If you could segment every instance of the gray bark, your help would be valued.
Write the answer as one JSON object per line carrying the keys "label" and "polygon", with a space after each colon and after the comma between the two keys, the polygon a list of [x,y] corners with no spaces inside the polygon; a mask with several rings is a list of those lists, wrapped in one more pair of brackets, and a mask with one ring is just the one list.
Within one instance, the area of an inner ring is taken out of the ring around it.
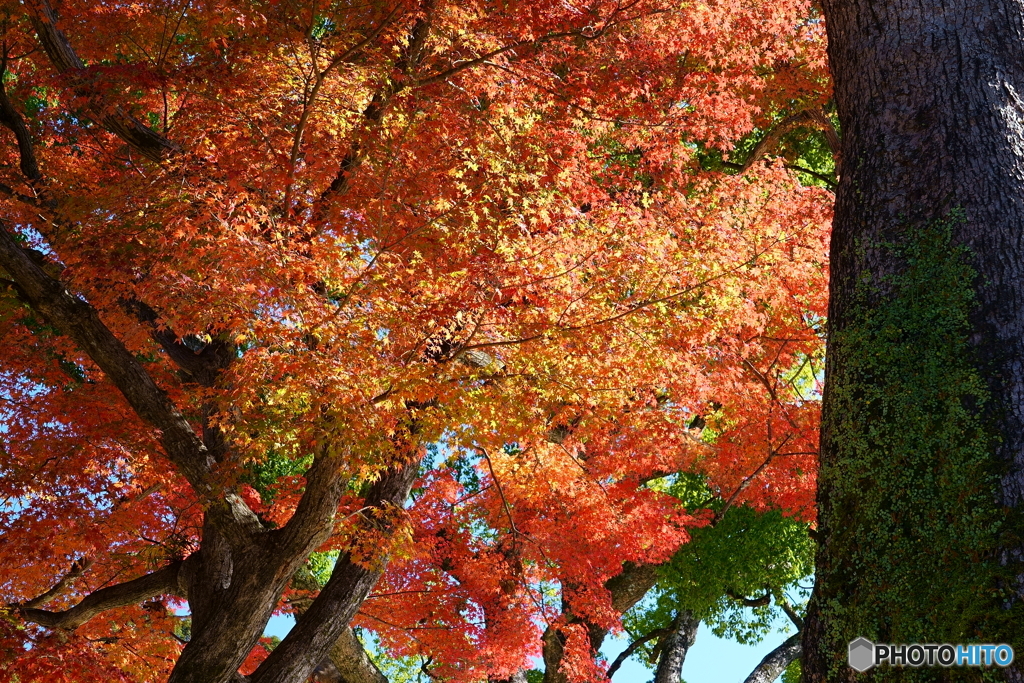
{"label": "gray bark", "polygon": [[358,638],[351,627],[346,628],[330,650],[329,657],[314,670],[313,679],[316,683],[388,683],[388,680],[369,657]]}
{"label": "gray bark", "polygon": [[773,683],[791,663],[800,657],[802,653],[802,635],[798,633],[788,639],[764,658],[745,680],[744,683]]}
{"label": "gray bark", "polygon": [[[978,304],[971,321],[973,346],[992,395],[991,417],[1002,440],[992,459],[1004,470],[1000,495],[1005,506],[1018,507],[1024,499],[1024,126],[1024,1],[1006,0],[823,0],[842,139],[843,172],[838,189],[831,252],[830,340],[847,328],[856,305],[858,281],[867,273],[877,283],[903,267],[881,244],[901,241],[908,226],[921,226],[945,217],[953,209],[963,209],[967,220],[954,229],[954,241],[969,248],[979,279],[973,284]],[[844,550],[869,541],[855,538],[855,526],[839,520],[858,520],[858,501],[837,498],[829,479],[840,466],[836,434],[831,432],[835,388],[826,382],[819,485],[820,546],[817,561],[817,585],[809,610],[804,642],[805,681],[854,680],[838,643],[828,643],[826,633],[835,632],[839,604],[855,605],[866,596],[857,574],[844,564]],[[827,378],[841,377],[845,358],[829,351]],[[982,642],[1002,642],[1002,634],[979,635]],[[872,486],[872,472],[863,472],[865,486]],[[884,615],[878,615],[880,633],[884,634]]]}
{"label": "gray bark", "polygon": [[694,644],[701,619],[694,617],[689,610],[683,610],[678,613],[673,623],[671,632],[661,644],[661,654],[653,683],[679,683],[682,679],[682,671],[686,656],[690,647]]}

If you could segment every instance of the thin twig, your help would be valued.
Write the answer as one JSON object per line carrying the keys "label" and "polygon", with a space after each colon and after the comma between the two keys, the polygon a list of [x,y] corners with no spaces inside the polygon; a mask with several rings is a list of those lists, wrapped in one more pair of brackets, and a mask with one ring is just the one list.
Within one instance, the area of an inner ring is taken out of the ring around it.
{"label": "thin twig", "polygon": [[523,535],[516,526],[511,514],[510,507],[504,493],[500,483],[494,471],[492,463],[487,452],[483,447],[475,446],[475,450],[484,458],[487,463],[489,470],[503,504],[504,509],[512,530],[516,535]]}

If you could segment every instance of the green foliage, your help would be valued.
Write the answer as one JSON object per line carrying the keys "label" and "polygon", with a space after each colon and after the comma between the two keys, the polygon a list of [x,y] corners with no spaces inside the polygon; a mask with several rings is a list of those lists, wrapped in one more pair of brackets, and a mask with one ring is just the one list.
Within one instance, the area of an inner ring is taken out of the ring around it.
{"label": "green foliage", "polygon": [[382,648],[378,637],[372,632],[357,628],[355,631],[357,636],[361,640],[368,655],[373,662],[390,683],[424,683],[430,680],[429,675],[424,672],[425,659],[420,656],[408,656],[398,657],[390,655]]}
{"label": "green foliage", "polygon": [[649,488],[667,493],[678,499],[685,508],[694,510],[704,508],[718,500],[721,503],[708,484],[706,479],[703,475],[682,472],[670,476],[654,480],[648,483]]}
{"label": "green foliage", "polygon": [[798,354],[798,363],[783,377],[792,390],[793,398],[803,401],[813,400],[817,401],[821,398],[818,389],[823,379],[824,363],[824,348],[810,355],[804,354]]}
{"label": "green foliage", "polygon": [[[669,625],[678,610],[690,610],[710,627],[717,636],[734,639],[743,644],[758,643],[771,629],[773,622],[783,614],[778,605],[779,600],[795,589],[805,597],[796,583],[813,572],[814,547],[805,524],[783,516],[779,511],[759,512],[746,506],[736,506],[728,510],[716,525],[693,530],[691,541],[680,549],[669,563],[661,567],[655,597],[642,602],[625,617],[626,628],[635,637]],[[678,497],[689,507],[722,508],[722,501],[713,497],[704,479],[696,475],[677,475],[657,487]],[[759,598],[767,593],[772,597],[770,603],[747,608],[738,598]],[[650,656],[653,643],[641,650],[642,655]]]}
{"label": "green foliage", "polygon": [[482,484],[479,473],[475,465],[475,460],[462,451],[458,451],[446,462],[447,466],[453,473],[457,481],[464,486],[468,493],[477,493],[480,489]]}
{"label": "green foliage", "polygon": [[800,661],[802,661],[798,658],[791,662],[783,672],[780,678],[781,683],[800,683],[802,672]]}
{"label": "green foliage", "polygon": [[310,31],[310,37],[314,40],[319,42],[337,32],[337,23],[328,17],[319,16],[314,19],[313,25]]}
{"label": "green foliage", "polygon": [[[825,419],[826,445],[835,455],[823,465],[819,480],[830,509],[828,534],[832,557],[845,557],[843,565],[818,568],[829,576],[830,594],[821,595],[828,625],[826,651],[845,653],[848,642],[859,635],[880,642],[1002,642],[1020,646],[1019,607],[1003,610],[1012,583],[997,559],[998,547],[1010,527],[997,502],[998,477],[992,456],[997,440],[990,426],[989,395],[968,345],[975,273],[966,262],[967,250],[952,244],[951,233],[957,217],[902,234],[900,243],[879,246],[904,264],[900,273],[879,281],[863,276],[850,319],[830,340],[834,366],[830,407]],[[936,680],[937,671],[882,668],[872,672],[873,680]],[[832,666],[845,667],[844,653]]]}
{"label": "green foliage", "polygon": [[338,550],[323,552],[315,552],[311,554],[307,561],[306,566],[310,574],[320,586],[324,586],[330,578],[340,552]]}
{"label": "green foliage", "polygon": [[282,477],[302,475],[312,463],[312,456],[294,460],[271,449],[263,461],[248,463],[241,479],[243,483],[249,484],[259,493],[264,503],[269,504],[277,497],[277,483]]}
{"label": "green foliage", "polygon": [[814,172],[812,173],[800,172],[800,179],[803,184],[824,187],[834,187],[835,183],[826,183],[821,176],[831,179],[835,179],[835,165],[834,156],[825,136],[821,130],[800,128],[784,136],[781,142],[786,158],[796,167]]}
{"label": "green foliage", "polygon": [[[834,156],[823,131],[809,126],[799,126],[782,135],[777,146],[769,151],[770,156],[780,156],[799,173],[800,180],[804,185],[835,188],[835,167]],[[787,114],[780,112],[777,119],[767,129],[755,129],[742,138],[728,154],[729,162],[722,150],[697,143],[693,144],[695,158],[702,169],[708,171],[728,171],[743,163],[762,139],[771,132],[771,128],[784,120]],[[833,116],[833,125],[837,126],[838,122]]]}
{"label": "green foliage", "polygon": [[174,635],[179,641],[184,642],[190,641],[192,632],[192,620],[190,616],[186,616],[179,618],[174,627]]}
{"label": "green foliage", "polygon": [[806,524],[785,517],[778,511],[759,513],[747,506],[732,507],[715,527],[694,530],[692,539],[662,570],[661,584],[679,608],[689,609],[699,616],[720,637],[732,637],[743,644],[759,642],[779,613],[774,604],[746,609],[730,595],[756,597],[768,592],[778,595],[812,572],[813,544],[808,535]]}

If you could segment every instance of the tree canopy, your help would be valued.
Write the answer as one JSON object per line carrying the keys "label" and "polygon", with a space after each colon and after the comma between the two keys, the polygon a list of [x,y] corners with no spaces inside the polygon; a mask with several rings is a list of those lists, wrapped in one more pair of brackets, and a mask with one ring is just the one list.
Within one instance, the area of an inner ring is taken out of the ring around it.
{"label": "tree canopy", "polygon": [[[602,680],[596,645],[657,580],[657,572],[697,531],[748,509],[812,521],[830,195],[827,165],[834,147],[821,21],[806,0],[707,2],[388,1],[338,2],[159,0],[131,3],[30,0],[3,3],[0,90],[0,468],[1,676],[4,680],[304,681],[357,626],[372,632],[389,654],[423,656],[431,676],[452,681],[507,680],[543,653],[549,680]],[[274,611],[301,612],[296,628],[271,651],[258,640]],[[713,500],[683,499],[663,483],[680,474],[703,477]]]}

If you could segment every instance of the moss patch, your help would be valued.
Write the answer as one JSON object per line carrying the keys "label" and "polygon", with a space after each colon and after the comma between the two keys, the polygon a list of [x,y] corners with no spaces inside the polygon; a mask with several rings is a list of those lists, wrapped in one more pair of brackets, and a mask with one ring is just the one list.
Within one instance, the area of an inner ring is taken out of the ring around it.
{"label": "moss patch", "polygon": [[[859,636],[887,643],[931,643],[1010,642],[1021,653],[1020,609],[1007,609],[1010,579],[997,556],[1013,525],[997,501],[999,474],[995,455],[998,439],[991,425],[990,395],[968,341],[976,274],[967,261],[967,249],[953,245],[950,235],[960,216],[904,233],[899,244],[881,245],[902,266],[900,274],[878,281],[863,276],[848,324],[830,340],[829,354],[835,354],[825,431],[833,456],[822,469],[820,483],[828,493],[829,556],[845,560],[827,568],[829,589],[822,606],[827,626],[828,651],[836,653],[834,680],[846,678],[846,643]],[[981,670],[881,667],[857,678],[884,681],[982,680]]]}

